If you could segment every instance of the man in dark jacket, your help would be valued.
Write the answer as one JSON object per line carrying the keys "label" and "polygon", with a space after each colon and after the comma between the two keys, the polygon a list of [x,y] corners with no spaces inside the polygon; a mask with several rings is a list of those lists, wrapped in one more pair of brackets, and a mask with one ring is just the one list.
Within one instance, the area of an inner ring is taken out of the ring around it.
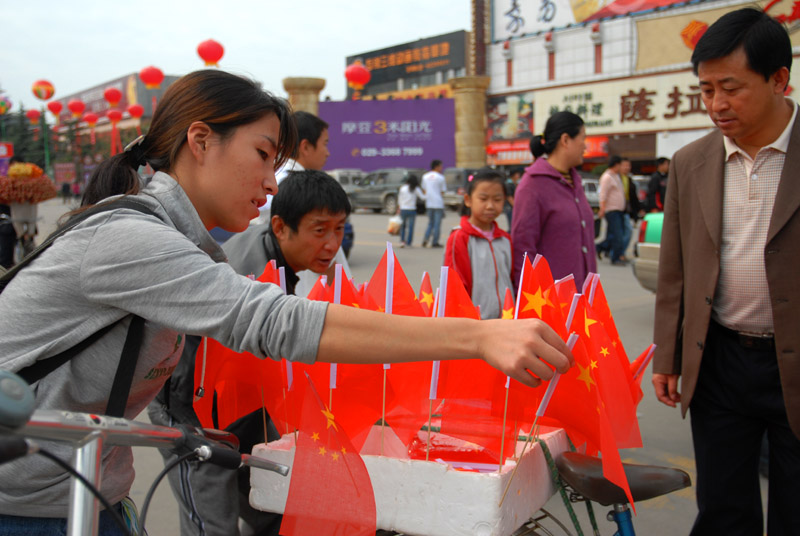
{"label": "man in dark jacket", "polygon": [[651,176],[648,188],[647,199],[647,205],[646,209],[652,212],[659,211],[663,211],[664,201],[666,197],[666,190],[670,160],[664,157],[661,157],[656,160],[657,169]]}
{"label": "man in dark jacket", "polygon": [[[345,222],[351,210],[347,196],[339,183],[324,172],[307,170],[289,173],[271,203],[271,222],[252,226],[229,239],[223,247],[231,266],[241,275],[259,277],[269,261],[274,259],[279,267],[284,267],[287,294],[294,294],[299,271],[310,269],[316,272],[324,272],[341,245]],[[278,534],[282,516],[256,510],[249,506],[249,468],[241,469],[238,473],[212,465],[183,461],[180,469],[169,473],[170,484],[179,504],[180,512],[181,536],[187,536],[201,533],[207,536],[271,536]],[[152,423],[170,426],[183,424],[202,426],[193,408],[195,359],[202,340],[196,336],[187,336],[180,363],[156,399],[147,409]],[[241,452],[250,453],[254,445],[264,441],[264,415],[261,409],[240,418],[225,428],[239,439]],[[272,441],[281,437],[267,414],[267,440]],[[162,450],[166,464],[178,457],[174,452]]]}

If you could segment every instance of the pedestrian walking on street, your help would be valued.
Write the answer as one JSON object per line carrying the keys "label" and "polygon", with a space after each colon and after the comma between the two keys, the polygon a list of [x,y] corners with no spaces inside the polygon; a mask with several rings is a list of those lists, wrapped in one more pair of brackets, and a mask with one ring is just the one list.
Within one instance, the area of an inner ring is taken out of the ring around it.
{"label": "pedestrian walking on street", "polygon": [[426,197],[420,186],[419,180],[416,175],[410,174],[405,184],[400,187],[398,195],[398,205],[402,222],[400,233],[401,241],[400,247],[412,246],[417,207],[417,200],[425,201]]}
{"label": "pedestrian walking on street", "polygon": [[424,236],[422,245],[425,247],[430,244],[433,247],[442,247],[440,240],[441,223],[444,216],[444,204],[443,195],[446,188],[445,179],[441,172],[443,168],[441,160],[433,160],[431,164],[431,170],[424,174],[422,178],[422,187],[425,194],[425,203],[428,219],[428,224]]}

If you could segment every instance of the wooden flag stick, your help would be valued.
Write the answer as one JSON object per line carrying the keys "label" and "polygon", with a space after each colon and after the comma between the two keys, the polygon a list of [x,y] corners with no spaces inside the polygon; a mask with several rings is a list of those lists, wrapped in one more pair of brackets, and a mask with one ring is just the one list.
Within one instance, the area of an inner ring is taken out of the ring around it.
{"label": "wooden flag stick", "polygon": [[261,388],[262,411],[262,415],[264,435],[264,444],[268,443],[268,439],[267,422],[266,417],[267,413],[265,407],[263,385]]}
{"label": "wooden flag stick", "polygon": [[386,390],[387,370],[385,367],[383,370],[383,386],[382,407],[381,430],[381,444],[380,455],[383,456],[384,454],[384,440],[385,434],[386,402]]}
{"label": "wooden flag stick", "polygon": [[505,436],[505,431],[507,415],[508,406],[509,390],[508,382],[507,382],[505,397],[503,421],[501,432],[501,440],[500,459],[498,469],[498,473],[500,473],[502,469],[503,463],[503,459]]}
{"label": "wooden flag stick", "polygon": [[538,415],[537,415],[531,428],[531,433],[530,431],[529,436],[524,445],[521,453],[517,460],[517,463],[514,468],[505,489],[500,501],[498,507],[502,506],[503,503],[518,468],[522,460],[529,443],[531,442],[531,435],[538,419]]}
{"label": "wooden flag stick", "polygon": [[282,390],[284,405],[285,418],[286,428],[286,434],[288,435],[290,432],[289,428],[288,411],[288,407],[286,397],[286,389],[285,386]]}
{"label": "wooden flag stick", "polygon": [[429,461],[430,448],[432,432],[431,433],[432,417],[432,406],[433,400],[429,399],[429,409],[428,432],[427,438],[426,455],[426,461]]}

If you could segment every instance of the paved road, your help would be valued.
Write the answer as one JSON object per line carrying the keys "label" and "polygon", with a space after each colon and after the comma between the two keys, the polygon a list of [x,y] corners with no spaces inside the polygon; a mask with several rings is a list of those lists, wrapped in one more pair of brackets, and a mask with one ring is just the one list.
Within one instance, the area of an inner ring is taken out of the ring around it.
{"label": "paved road", "polygon": [[[679,412],[658,403],[652,395],[649,370],[643,382],[645,396],[639,407],[639,419],[644,447],[623,452],[623,460],[640,463],[675,466],[684,469],[694,478],[694,465],[688,421],[681,419]],[[599,272],[624,345],[629,355],[636,356],[652,341],[654,295],[640,287],[633,276],[630,268],[611,266],[606,259],[600,264]],[[687,534],[696,513],[692,488],[637,505],[636,527],[642,535],[667,536]],[[387,216],[358,212],[351,217],[356,233],[355,245],[349,259],[355,280],[359,282],[369,279],[386,246],[387,239],[397,240],[386,233]],[[418,287],[423,271],[429,270],[433,286],[437,285],[443,250],[414,247],[394,250],[413,286]],[[156,493],[148,518],[148,531],[153,536],[177,534],[176,505],[167,484],[163,483]],[[153,449],[133,449],[137,479],[132,492],[133,499],[141,506],[148,488],[163,466],[160,456]],[[56,220],[68,207],[56,199],[40,205],[42,237],[52,229]],[[614,534],[613,525],[605,520],[606,508],[595,505],[601,534]],[[546,507],[568,522],[558,494]],[[425,215],[417,218],[415,240],[419,245],[427,220]],[[448,212],[443,222],[443,230],[447,230],[459,222],[454,213]],[[585,531],[589,526],[584,508],[579,505],[578,509]],[[763,492],[766,497],[765,481],[761,481]],[[500,224],[505,226],[504,217]]]}

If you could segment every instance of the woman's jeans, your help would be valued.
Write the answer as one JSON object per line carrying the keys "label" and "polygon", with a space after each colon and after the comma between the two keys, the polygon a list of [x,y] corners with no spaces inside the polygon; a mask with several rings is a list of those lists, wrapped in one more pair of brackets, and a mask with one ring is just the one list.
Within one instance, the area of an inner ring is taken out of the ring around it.
{"label": "woman's jeans", "polygon": [[402,223],[400,235],[402,242],[409,246],[412,244],[416,211],[415,209],[402,209],[400,213],[402,219]]}

